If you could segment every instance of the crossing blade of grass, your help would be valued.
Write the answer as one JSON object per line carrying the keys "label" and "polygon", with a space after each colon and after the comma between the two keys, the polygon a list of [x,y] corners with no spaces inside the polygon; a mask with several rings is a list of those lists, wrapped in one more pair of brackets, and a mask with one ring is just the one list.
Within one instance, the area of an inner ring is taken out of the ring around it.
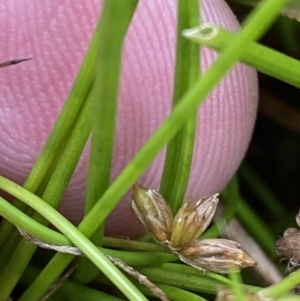
{"label": "crossing blade of grass", "polygon": [[[109,186],[112,166],[112,159],[115,131],[115,124],[117,113],[117,107],[119,79],[121,60],[123,41],[137,4],[139,0],[130,0],[126,1],[126,5],[121,4],[117,1],[113,0],[107,0],[104,6],[101,14],[99,27],[96,33],[99,37],[99,41],[98,52],[96,60],[96,75],[91,94],[92,108],[92,136],[87,187],[85,206],[85,215],[87,214]],[[79,265],[76,273],[76,277],[78,281],[85,283],[92,281],[98,273],[98,269],[86,259],[83,258],[79,260]],[[104,223],[94,234],[92,240],[96,245],[100,246],[102,242],[104,227]]]}
{"label": "crossing blade of grass", "polygon": [[[160,188],[160,192],[169,203],[172,209],[173,213],[177,212],[181,205],[183,200],[188,182],[193,155],[194,141],[197,118],[197,110],[187,120],[187,121],[172,140],[168,143],[162,178]],[[191,1],[180,0],[178,4],[177,46],[176,53],[176,57],[173,99],[173,108],[175,107],[189,87],[193,83],[199,78],[200,70],[199,47],[184,38],[181,33],[184,29],[199,25],[199,11],[198,0],[189,0]]]}
{"label": "crossing blade of grass", "polygon": [[[64,300],[89,301],[97,301],[101,300],[110,301],[121,301],[123,300],[97,290],[78,283],[74,281],[70,280],[66,280],[58,290],[53,294],[53,300],[57,300],[58,296]],[[24,274],[21,279],[22,282],[28,285],[34,281],[34,280],[40,272],[40,270],[34,267],[28,266]]]}
{"label": "crossing blade of grass", "polygon": [[[239,60],[253,67],[263,73],[278,79],[294,86],[300,88],[300,61],[277,51],[257,43],[252,42],[242,54]],[[199,35],[192,40],[201,45],[210,47],[219,51],[224,51],[227,45],[231,43],[237,35],[211,24],[202,24],[199,28]]]}
{"label": "crossing blade of grass", "polygon": [[[62,234],[39,223],[31,217],[30,217],[12,205],[12,204],[0,197],[0,215],[33,237],[47,244],[57,246],[72,246],[71,242]],[[149,254],[149,252],[159,252],[166,252],[170,255],[166,248],[162,246],[155,243],[150,243],[132,240],[108,237],[104,237],[103,241],[103,245],[107,247],[114,248],[118,248],[130,250],[135,250],[133,257],[137,260],[131,265],[136,265],[138,257],[136,250],[142,250],[144,254]],[[123,257],[119,254],[126,254],[122,253],[117,254],[111,253],[109,249],[105,248],[107,254],[114,256],[119,258],[127,263],[127,259]],[[20,235],[18,232],[14,232],[19,236]],[[158,260],[157,255],[155,260]],[[2,262],[2,257],[0,259]],[[144,251],[148,251],[147,253]]]}
{"label": "crossing blade of grass", "polygon": [[[298,270],[281,280],[281,281],[259,291],[258,295],[263,298],[276,298],[276,297],[288,292],[297,285],[299,285],[300,281],[300,269],[298,269]],[[282,299],[285,300],[289,300],[287,299]],[[296,297],[299,298],[299,296]]]}
{"label": "crossing blade of grass", "polygon": [[[168,285],[162,284],[158,284],[157,287],[163,290],[169,299],[173,301],[182,301],[186,300],[191,301],[206,301],[208,300],[188,291],[181,289]],[[137,283],[137,287],[145,294],[150,296],[154,296],[149,289]]]}
{"label": "crossing blade of grass", "polygon": [[[61,234],[53,230],[46,227],[24,213],[7,201],[0,197],[0,215],[2,216],[13,224],[26,232],[32,236],[46,243],[60,246],[67,245],[71,242],[67,239]],[[19,236],[20,235],[18,232],[14,232]],[[0,257],[0,262],[2,259]]]}
{"label": "crossing blade of grass", "polygon": [[234,298],[236,298],[236,300],[242,301],[246,301],[247,299],[246,295],[245,297],[245,292],[243,288],[243,283],[242,278],[240,273],[235,273],[233,272],[229,274],[230,281],[231,280],[232,280],[231,284],[231,288],[234,295]]}

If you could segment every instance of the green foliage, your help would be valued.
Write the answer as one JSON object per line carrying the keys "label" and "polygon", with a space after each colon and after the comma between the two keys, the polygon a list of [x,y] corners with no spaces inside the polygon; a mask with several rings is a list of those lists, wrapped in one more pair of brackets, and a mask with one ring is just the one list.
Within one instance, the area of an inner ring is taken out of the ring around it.
{"label": "green foliage", "polygon": [[[204,300],[203,294],[215,294],[221,285],[231,290],[240,301],[246,292],[259,293],[263,296],[275,298],[285,293],[300,281],[299,271],[275,285],[264,289],[242,284],[242,278],[237,275],[230,278],[200,271],[186,265],[174,263],[177,257],[161,246],[153,243],[103,238],[103,223],[122,197],[150,164],[162,148],[167,145],[167,155],[160,189],[170,203],[173,212],[177,211],[182,201],[188,181],[192,157],[197,108],[237,61],[241,60],[264,73],[277,78],[299,88],[299,61],[255,43],[269,28],[288,1],[284,0],[264,0],[252,11],[242,25],[241,32],[234,34],[212,26],[203,32],[185,30],[183,39],[182,30],[198,25],[198,1],[179,1],[176,67],[174,85],[173,110],[160,127],[150,138],[113,183],[109,183],[114,138],[120,64],[123,40],[137,4],[137,0],[126,1],[126,5],[120,5],[118,1],[107,0],[90,46],[66,103],[36,163],[23,188],[0,176],[0,188],[18,199],[13,205],[0,198],[0,213],[4,218],[0,227],[0,301],[7,300],[19,282],[26,288],[18,300],[40,300],[65,271],[70,263],[75,264],[74,255],[58,252],[38,269],[33,255],[37,246],[19,236],[15,226],[27,232],[31,237],[50,245],[79,248],[88,259],[80,260],[76,279],[68,280],[56,291],[53,300],[120,300],[102,291],[103,284],[116,287],[130,300],[147,300],[146,296],[153,296],[153,292],[138,282],[132,275],[142,273],[172,300]],[[206,233],[206,237],[217,237],[220,230],[235,214],[270,257],[274,256],[274,234],[241,195],[236,175],[222,193],[226,205],[223,213],[216,224]],[[77,228],[59,214],[56,209],[72,175],[90,132],[92,137],[85,211],[86,217]],[[241,174],[264,202],[273,209],[272,214],[278,219],[283,208],[276,197],[253,171],[244,167]],[[199,76],[199,48],[187,39],[220,51],[220,55],[208,71]],[[134,267],[135,271],[127,277],[108,259],[106,255],[121,259],[124,263]],[[99,164],[100,151],[105,160],[106,164]],[[50,222],[58,231],[47,228]],[[93,280],[94,288],[85,285]],[[215,32],[209,39],[205,33]]]}

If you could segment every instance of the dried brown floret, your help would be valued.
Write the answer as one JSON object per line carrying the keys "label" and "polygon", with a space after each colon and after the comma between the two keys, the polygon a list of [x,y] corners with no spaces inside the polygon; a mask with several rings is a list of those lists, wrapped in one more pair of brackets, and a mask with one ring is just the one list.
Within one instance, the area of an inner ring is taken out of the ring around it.
{"label": "dried brown floret", "polygon": [[254,266],[256,263],[250,255],[242,249],[240,244],[234,241],[226,239],[205,239],[203,240],[197,240],[179,252],[180,259],[185,262],[194,267],[201,270],[205,270],[217,273],[226,274],[232,271],[238,271],[242,269],[247,267]]}
{"label": "dried brown floret", "polygon": [[201,198],[198,202],[194,203],[191,198],[180,208],[174,219],[169,205],[157,191],[146,188],[136,183],[133,188],[133,193],[131,203],[131,207],[134,214],[142,224],[147,231],[162,245],[166,246],[184,262],[198,269],[224,274],[233,271],[238,271],[243,268],[255,265],[256,263],[241,247],[237,242],[225,239],[209,239],[201,240],[197,239],[206,229],[210,223],[215,213],[218,202],[218,194],[208,197]]}

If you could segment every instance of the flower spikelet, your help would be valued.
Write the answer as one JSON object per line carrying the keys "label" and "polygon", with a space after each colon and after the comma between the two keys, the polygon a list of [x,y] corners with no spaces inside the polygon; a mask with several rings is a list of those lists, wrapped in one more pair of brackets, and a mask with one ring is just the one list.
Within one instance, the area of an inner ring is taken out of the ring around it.
{"label": "flower spikelet", "polygon": [[172,243],[174,247],[181,248],[185,246],[199,237],[206,229],[210,223],[215,213],[216,208],[218,203],[218,194],[215,194],[214,196],[201,198],[198,202],[194,203],[190,197],[179,210],[174,219],[172,227],[171,243]]}
{"label": "flower spikelet", "polygon": [[173,219],[171,208],[161,195],[157,191],[150,189],[148,189],[136,183],[133,188],[133,193],[131,203],[131,207],[134,214],[148,232],[159,242],[169,241],[171,234],[172,225]]}
{"label": "flower spikelet", "polygon": [[240,244],[234,241],[226,239],[220,239],[216,238],[212,239],[196,240],[188,246],[179,252],[179,256],[181,260],[193,266],[198,269],[203,270],[224,274],[226,274],[232,271],[238,271],[243,268],[252,266],[256,264],[256,263],[250,255],[242,249]]}

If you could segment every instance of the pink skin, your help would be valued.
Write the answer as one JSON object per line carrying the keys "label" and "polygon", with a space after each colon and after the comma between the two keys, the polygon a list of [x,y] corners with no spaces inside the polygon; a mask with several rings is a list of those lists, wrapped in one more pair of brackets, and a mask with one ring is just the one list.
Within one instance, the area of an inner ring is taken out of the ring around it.
{"label": "pink skin", "polygon": [[[38,155],[61,109],[78,70],[97,20],[98,0],[91,1],[79,0],[68,1],[56,0],[47,1],[31,0],[29,5],[23,1],[1,1],[0,24],[0,61],[16,58],[33,57],[32,61],[1,69],[0,98],[0,125],[1,129],[0,146],[0,168],[1,174],[19,183],[23,183]],[[124,50],[116,137],[113,164],[112,179],[116,178],[129,161],[170,112],[175,50],[176,10],[176,0],[141,0],[126,38]],[[257,108],[257,80],[255,71],[239,63],[201,107],[192,170],[187,193],[197,198],[220,191],[230,179],[237,169],[245,153],[252,133]],[[87,150],[82,158],[63,200],[60,210],[75,223],[82,219],[88,156]],[[106,229],[109,235],[134,235],[140,232],[140,227],[133,219],[128,205],[129,195],[128,193],[108,220]],[[203,0],[203,20],[234,30],[238,29],[238,23],[229,8],[223,0]],[[143,185],[152,188],[159,188],[165,153],[161,153],[139,181]],[[215,53],[206,49],[203,52],[203,68],[207,68],[216,57]]]}

